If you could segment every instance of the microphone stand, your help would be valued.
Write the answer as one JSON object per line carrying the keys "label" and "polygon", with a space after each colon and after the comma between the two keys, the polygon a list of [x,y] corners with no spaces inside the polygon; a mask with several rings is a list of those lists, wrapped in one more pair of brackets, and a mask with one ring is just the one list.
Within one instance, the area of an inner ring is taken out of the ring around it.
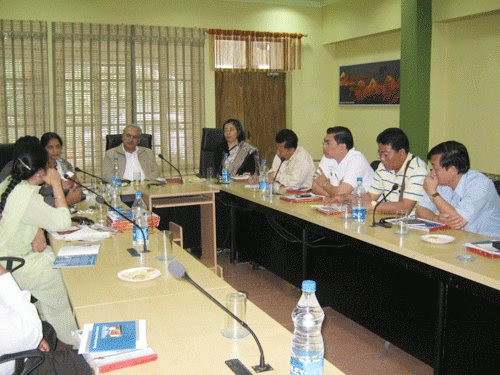
{"label": "microphone stand", "polygon": [[279,166],[273,178],[272,184],[273,190],[274,192],[274,186],[276,179],[277,176],[283,163],[285,160],[285,158],[283,157],[280,158],[281,161]]}
{"label": "microphone stand", "polygon": [[[217,305],[227,313],[234,319],[243,327],[248,330],[255,340],[258,346],[260,353],[260,361],[259,365],[252,366],[255,372],[259,373],[262,372],[273,370],[273,369],[270,365],[265,363],[264,354],[262,347],[256,335],[250,327],[243,321],[223,305],[212,296],[200,286],[188,275],[183,266],[180,262],[175,261],[170,264],[168,268],[170,273],[175,277],[179,277],[184,279],[188,281],[213,302]],[[182,275],[178,276],[173,272],[171,271],[171,267],[177,268],[177,263],[184,269]]]}
{"label": "microphone stand", "polygon": [[167,182],[174,183],[184,183],[182,175],[180,171],[171,163],[166,159],[164,158],[162,154],[159,154],[158,157],[163,161],[164,161],[176,170],[180,177],[180,181],[179,178],[171,179],[167,179]]}
{"label": "microphone stand", "polygon": [[105,184],[107,183],[103,178],[92,174],[82,170],[80,168],[76,167],[74,168],[76,172],[80,172],[95,178],[100,180],[101,181]]}
{"label": "microphone stand", "polygon": [[147,248],[145,232],[144,231],[139,225],[119,211],[107,202],[106,201],[103,196],[99,194],[78,182],[67,174],[64,176],[81,187],[86,189],[96,195],[96,201],[97,203],[106,205],[106,206],[131,223],[140,230],[143,236],[143,253],[151,252],[147,249]]}
{"label": "microphone stand", "polygon": [[393,226],[390,224],[385,222],[384,218],[380,219],[378,223],[375,223],[375,216],[376,210],[380,203],[381,203],[386,200],[387,196],[394,191],[398,189],[399,185],[395,183],[392,187],[390,191],[385,194],[381,200],[379,200],[373,209],[373,216],[371,228],[372,227],[380,226],[386,228],[390,228]]}

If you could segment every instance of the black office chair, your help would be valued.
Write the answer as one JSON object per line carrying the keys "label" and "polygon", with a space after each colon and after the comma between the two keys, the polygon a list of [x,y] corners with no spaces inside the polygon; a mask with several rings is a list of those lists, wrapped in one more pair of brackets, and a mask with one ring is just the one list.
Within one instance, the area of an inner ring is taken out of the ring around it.
{"label": "black office chair", "polygon": [[14,146],[14,144],[0,144],[0,172],[11,159],[12,161]]}
{"label": "black office chair", "polygon": [[206,172],[208,167],[214,167],[215,163],[214,156],[215,158],[215,150],[217,146],[224,140],[224,133],[222,128],[202,128],[202,136],[200,158],[200,166],[199,173],[196,175],[201,178],[206,178]]}
{"label": "black office chair", "polygon": [[[106,151],[110,149],[118,146],[122,144],[123,136],[122,134],[109,134],[111,135],[106,135]],[[148,148],[152,149],[152,135],[150,134],[144,134],[144,132],[141,136],[141,139],[139,143],[139,146]]]}
{"label": "black office chair", "polygon": [[[25,264],[25,260],[23,258],[17,257],[7,256],[3,256],[5,257],[0,257],[0,262],[5,261],[6,263],[5,269],[11,273],[12,273],[23,266]],[[31,303],[35,303],[38,301],[32,294],[31,299]],[[16,263],[16,262],[20,263],[18,264],[14,267],[14,263]]]}
{"label": "black office chair", "polygon": [[376,171],[378,167],[381,162],[380,160],[374,160],[376,161],[372,161],[370,164],[370,165],[374,171]]}
{"label": "black office chair", "polygon": [[[15,368],[14,375],[28,375],[40,365],[44,361],[42,351],[38,349],[34,349],[15,353],[7,354],[0,356],[0,363],[6,362],[10,361],[15,360],[16,363]],[[20,369],[23,368],[23,364],[24,368],[21,373]]]}

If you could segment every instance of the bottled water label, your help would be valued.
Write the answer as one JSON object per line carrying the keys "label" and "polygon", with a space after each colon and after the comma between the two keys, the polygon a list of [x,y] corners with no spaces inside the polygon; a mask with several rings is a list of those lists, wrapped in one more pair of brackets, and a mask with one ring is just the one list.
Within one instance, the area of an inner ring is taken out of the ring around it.
{"label": "bottled water label", "polygon": [[222,181],[225,182],[229,182],[230,180],[230,174],[226,172],[223,172],[222,175]]}
{"label": "bottled water label", "polygon": [[144,230],[142,231],[138,228],[134,226],[133,227],[133,244],[143,244],[143,232],[144,232],[145,239],[147,244],[149,239],[148,227],[142,229]]}
{"label": "bottled water label", "polygon": [[364,208],[355,208],[353,207],[352,211],[353,219],[354,221],[359,222],[364,222],[366,219],[366,209]]}
{"label": "bottled water label", "polygon": [[299,360],[295,358],[291,358],[291,375],[323,375],[323,358],[311,361],[304,362]]}
{"label": "bottled water label", "polygon": [[260,182],[259,185],[259,189],[262,191],[266,191],[268,187],[268,183],[266,182]]}

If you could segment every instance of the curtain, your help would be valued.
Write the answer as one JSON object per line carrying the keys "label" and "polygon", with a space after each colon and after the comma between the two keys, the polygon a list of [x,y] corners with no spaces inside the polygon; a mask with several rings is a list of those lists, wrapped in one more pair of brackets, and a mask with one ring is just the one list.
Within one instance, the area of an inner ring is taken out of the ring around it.
{"label": "curtain", "polygon": [[[120,134],[127,124],[137,124],[145,133],[153,135],[153,150],[156,155],[161,153],[185,174],[191,174],[197,172],[201,139],[201,129],[204,125],[204,31],[199,29],[127,25],[113,25],[70,23],[54,23],[53,29],[55,96],[55,129],[66,141],[66,154],[70,162],[84,170],[97,174],[101,174],[101,165],[105,152],[105,138],[107,134]],[[170,167],[160,164],[164,175],[175,174]]]}
{"label": "curtain", "polygon": [[248,71],[289,71],[301,68],[301,38],[305,35],[299,34],[277,33],[252,31],[211,29],[207,31],[210,37],[210,43],[211,63],[212,69],[217,70]]}
{"label": "curtain", "polygon": [[0,20],[0,29],[1,33],[0,46],[0,143],[13,143],[20,137],[26,135],[40,136],[50,128],[48,58],[47,35],[47,23],[40,21],[26,21]]}

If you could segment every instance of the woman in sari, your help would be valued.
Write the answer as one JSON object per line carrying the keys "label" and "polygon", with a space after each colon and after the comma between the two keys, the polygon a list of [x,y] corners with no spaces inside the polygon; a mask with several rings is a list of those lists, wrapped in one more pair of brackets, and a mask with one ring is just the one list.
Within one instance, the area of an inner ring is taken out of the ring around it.
{"label": "woman in sari", "polygon": [[229,170],[231,175],[241,175],[245,173],[253,174],[258,173],[259,167],[259,152],[257,148],[245,142],[245,135],[241,123],[235,119],[229,119],[223,124],[224,135],[224,139],[222,143],[218,145],[215,151],[215,168],[220,174],[221,168],[221,164],[225,153],[229,154],[228,155],[230,165]]}
{"label": "woman in sari", "polygon": [[[72,344],[71,331],[77,329],[59,270],[53,269],[54,255],[50,246],[42,250],[32,248],[32,242],[40,228],[52,231],[61,231],[69,229],[71,225],[71,219],[59,174],[54,168],[47,168],[48,155],[46,151],[38,144],[26,145],[18,152],[13,163],[12,174],[0,184],[0,256],[14,256],[24,258],[26,262],[24,266],[17,270],[13,275],[21,289],[28,290],[38,300],[36,304],[41,318],[47,321],[53,325],[60,340],[68,344]],[[44,202],[43,198],[38,192],[42,183],[46,183],[52,187],[54,195],[55,208]]]}

